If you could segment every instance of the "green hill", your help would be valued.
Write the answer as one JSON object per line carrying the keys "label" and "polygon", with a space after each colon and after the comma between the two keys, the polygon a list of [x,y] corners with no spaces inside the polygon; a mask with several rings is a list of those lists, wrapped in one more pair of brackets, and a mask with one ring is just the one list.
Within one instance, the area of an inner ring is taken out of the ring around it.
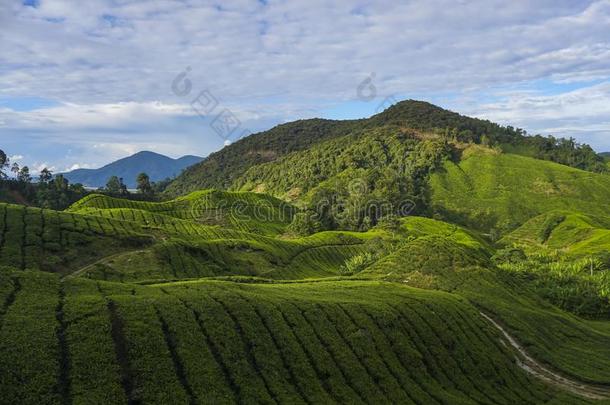
{"label": "green hill", "polygon": [[[397,182],[399,177],[410,177],[415,170],[426,170],[425,164],[432,166],[444,155],[446,147],[440,140],[421,140],[424,136],[414,130],[406,130],[396,126],[385,126],[363,133],[346,135],[338,138],[320,143],[305,151],[292,153],[277,161],[254,166],[233,182],[233,188],[240,190],[255,190],[265,192],[286,199],[307,198],[307,192],[324,187],[324,182],[331,182],[339,176],[346,175],[350,180],[361,179],[365,181],[376,173],[386,173],[393,172]],[[426,158],[428,154],[439,156],[428,163]],[[370,184],[365,184],[365,188],[373,188],[375,179],[371,178]],[[422,190],[411,190],[414,195]]]}
{"label": "green hill", "polygon": [[[296,208],[275,198],[259,194],[204,191],[162,203],[139,202],[98,195],[88,196],[70,208],[73,218],[90,218],[94,221],[109,221],[132,225],[157,243],[147,246],[140,246],[88,262],[77,271],[80,276],[117,281],[142,281],[235,275],[260,276],[275,279],[288,279],[339,275],[339,269],[347,258],[385,244],[382,240],[390,237],[380,230],[364,233],[342,232],[321,232],[308,237],[287,238],[285,232]],[[10,262],[12,257],[5,259]]]}
{"label": "green hill", "polygon": [[318,141],[346,134],[358,128],[359,121],[338,121],[315,119],[311,119],[280,125],[270,130],[249,136],[225,147],[220,151],[210,155],[201,162],[188,168],[167,188],[166,193],[174,196],[201,189],[212,188],[224,189],[229,187],[235,179],[252,166],[274,160],[288,153],[305,149]]}
{"label": "green hill", "polygon": [[[509,267],[495,268],[488,260],[495,251],[475,234],[462,228],[429,219],[419,218],[407,219],[401,229],[410,236],[409,241],[394,252],[380,260],[361,273],[378,279],[389,280],[420,288],[447,291],[466,298],[484,312],[493,314],[503,322],[528,348],[538,358],[581,379],[600,382],[610,379],[610,370],[604,365],[610,353],[610,334],[602,324],[590,323],[550,305],[548,301],[561,305],[547,290],[552,287],[560,293],[566,293],[561,282],[557,280],[544,284],[545,290],[538,282]],[[588,304],[589,297],[581,289],[580,294],[574,296],[583,305]],[[605,306],[605,313],[594,314],[600,316],[607,316],[610,306]],[[576,313],[575,308],[565,305],[566,309]]]}
{"label": "green hill", "polygon": [[125,220],[136,219],[127,215],[125,209],[145,212],[183,220],[190,220],[200,224],[215,225],[266,234],[276,234],[283,231],[283,228],[291,222],[295,209],[290,204],[266,195],[251,193],[236,193],[207,190],[192,193],[186,196],[164,202],[143,202],[110,197],[97,194],[90,195],[70,207],[68,211],[106,215],[112,217],[115,212],[116,217]]}
{"label": "green hill", "polygon": [[534,281],[533,285],[543,297],[556,305],[572,312],[590,317],[610,318],[610,274],[607,270],[610,264],[610,217],[591,216],[569,211],[552,211],[533,218],[517,229],[504,237],[500,242],[505,247],[498,256],[499,265],[504,269],[530,278]]}
{"label": "green hill", "polygon": [[0,248],[0,265],[10,266],[20,269],[32,269],[65,273],[75,270],[88,261],[126,250],[136,249],[151,245],[154,240],[153,236],[144,234],[142,229],[137,223],[92,216],[81,215],[8,204],[0,204],[0,227],[1,231]]}
{"label": "green hill", "polygon": [[503,239],[504,243],[513,243],[526,246],[533,249],[546,248],[560,250],[572,256],[598,255],[610,252],[610,216],[593,216],[570,211],[552,211],[533,218],[517,229],[509,234]]}
{"label": "green hill", "polygon": [[[349,141],[360,135],[381,130],[385,127],[393,127],[436,136],[453,142],[495,145],[516,153],[560,163],[591,171],[602,171],[607,170],[602,157],[597,155],[588,145],[579,145],[573,140],[557,139],[552,137],[528,136],[525,131],[511,127],[504,127],[489,121],[468,117],[422,101],[404,100],[382,112],[367,119],[338,121],[318,119],[302,120],[278,126],[242,139],[205,158],[201,163],[191,166],[167,187],[167,194],[173,196],[181,195],[200,189],[212,188],[223,189],[239,188],[246,183],[251,187],[252,180],[257,178],[256,169],[270,162],[282,161],[285,156],[305,151],[322,143],[348,136],[343,142]],[[273,175],[265,168],[261,180],[267,180]],[[312,182],[319,173],[314,170],[306,180]],[[264,184],[277,194],[278,184]],[[318,170],[326,170],[326,164],[318,164]],[[304,166],[309,170],[314,162],[310,162]],[[320,148],[313,156],[325,152]],[[302,166],[297,166],[290,169],[298,171]],[[284,188],[280,193],[287,193],[289,189]]]}
{"label": "green hill", "polygon": [[[252,206],[239,211],[252,214],[257,206],[274,211],[280,201],[263,195],[206,191],[163,203],[146,203],[91,195],[64,213],[6,205],[0,261],[13,266],[0,270],[0,359],[0,376],[4,397],[19,403],[91,402],[117,403],[185,402],[373,403],[379,400],[402,403],[578,403],[581,398],[531,377],[514,362],[516,353],[491,323],[480,314],[481,310],[507,327],[535,357],[571,378],[592,383],[610,383],[610,370],[604,364],[610,342],[610,331],[600,323],[588,323],[549,304],[523,281],[492,265],[495,248],[477,233],[455,225],[424,218],[407,218],[394,230],[373,229],[367,232],[320,232],[308,237],[288,238],[286,233],[249,233],[227,221],[224,226],[201,223],[201,213],[243,198]],[[62,267],[47,262],[48,242],[61,238],[54,254],[71,265]],[[12,247],[16,236],[22,243]]]}
{"label": "green hill", "polygon": [[2,313],[0,335],[0,377],[5,401],[24,403],[240,403],[439,403],[536,403],[552,401],[579,403],[578,399],[532,379],[515,365],[513,353],[501,343],[497,331],[481,317],[472,305],[446,293],[419,290],[388,283],[356,281],[283,284],[237,284],[229,282],[205,281],[140,287],[75,279],[63,282],[51,273],[2,273],[9,287],[2,292],[12,297]]}
{"label": "green hill", "polygon": [[430,181],[432,209],[443,219],[489,232],[492,228],[502,232],[514,229],[534,216],[553,210],[569,210],[587,214],[605,216],[610,210],[610,175],[583,171],[554,163],[516,155],[495,153],[489,150],[474,148],[466,151],[459,164],[449,161],[445,163],[444,169],[433,174]]}

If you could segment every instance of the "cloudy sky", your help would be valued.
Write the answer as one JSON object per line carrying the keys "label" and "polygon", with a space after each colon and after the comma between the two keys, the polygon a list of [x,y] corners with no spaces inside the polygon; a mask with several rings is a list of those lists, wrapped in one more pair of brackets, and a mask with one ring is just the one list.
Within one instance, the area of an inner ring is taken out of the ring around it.
{"label": "cloudy sky", "polygon": [[320,1],[316,0],[287,1],[107,0],[0,0],[0,149],[35,170],[47,165],[57,171],[80,167],[96,167],[141,150],[152,150],[175,157],[186,154],[206,155],[231,140],[291,120],[314,117],[353,118],[368,116],[399,99],[422,99],[459,112],[525,128],[530,132],[574,137],[600,151],[610,150],[610,0],[513,0]]}

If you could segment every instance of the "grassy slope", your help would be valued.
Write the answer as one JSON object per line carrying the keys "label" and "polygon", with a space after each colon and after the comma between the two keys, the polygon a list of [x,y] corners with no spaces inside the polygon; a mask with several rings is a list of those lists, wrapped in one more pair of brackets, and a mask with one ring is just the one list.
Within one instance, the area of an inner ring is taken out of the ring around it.
{"label": "grassy slope", "polygon": [[292,220],[294,209],[291,205],[270,196],[252,193],[235,193],[210,190],[196,192],[170,201],[158,203],[134,201],[93,194],[74,204],[68,211],[86,213],[95,213],[91,210],[127,209],[144,211],[180,219],[189,220],[199,224],[212,225],[221,225],[226,228],[230,228],[265,234],[276,234],[282,232],[284,227]]}
{"label": "grassy slope", "polygon": [[524,260],[516,261],[505,255],[498,265],[503,269],[519,274],[532,280],[532,285],[539,290],[540,294],[553,303],[574,313],[588,317],[610,319],[610,274],[608,270],[610,263],[610,217],[591,216],[567,211],[552,211],[533,218],[517,229],[504,237],[500,242],[507,247],[504,251],[515,253],[516,249],[523,252]]}
{"label": "grassy slope", "polygon": [[364,234],[349,232],[323,232],[304,238],[288,239],[281,237],[294,209],[289,205],[278,200],[261,194],[217,192],[198,192],[166,203],[146,203],[115,199],[103,196],[91,196],[74,205],[71,210],[78,214],[105,218],[138,224],[145,232],[155,236],[162,242],[146,249],[140,249],[117,256],[112,256],[89,267],[80,275],[97,279],[123,281],[145,281],[164,279],[176,279],[231,275],[262,276],[274,279],[289,279],[334,276],[347,258],[366,250],[373,240],[388,238],[387,234],[375,230]]}
{"label": "grassy slope", "polygon": [[[235,402],[361,402],[474,403],[538,403],[554,399],[562,403],[575,401],[531,380],[514,364],[513,357],[475,308],[483,308],[507,326],[541,360],[580,379],[610,383],[610,371],[604,361],[609,357],[610,334],[605,323],[589,323],[558,310],[527,290],[527,285],[489,268],[493,249],[478,234],[457,226],[423,218],[408,218],[397,232],[326,232],[299,239],[282,239],[283,223],[260,234],[247,232],[221,215],[225,227],[200,222],[201,214],[218,208],[223,199],[235,199],[241,194],[201,192],[169,203],[149,204],[91,196],[64,214],[8,205],[0,255],[5,264],[20,264],[29,247],[37,264],[42,262],[46,241],[60,240],[60,253],[74,249],[82,254],[96,251],[112,255],[71,278],[61,281],[55,273],[0,271],[0,357],[0,381],[13,402],[57,402],[70,396],[75,402],[175,401],[182,402]],[[295,282],[280,280],[335,276],[345,259],[391,241],[395,250],[355,279],[323,279]],[[275,199],[245,193],[256,204],[276,211]],[[126,239],[157,241],[154,245],[125,246]],[[104,244],[108,237],[120,237],[116,251]],[[246,221],[261,222],[246,206]],[[25,244],[12,244],[18,235],[26,235]],[[366,277],[382,277],[393,282],[366,281]],[[209,276],[226,276],[226,281],[204,280]],[[30,381],[26,386],[14,383],[15,379]],[[24,338],[35,333],[33,341]]]}
{"label": "grassy slope", "polygon": [[610,217],[604,216],[592,216],[570,211],[552,211],[533,218],[514,231],[509,234],[503,239],[503,243],[514,243],[534,248],[541,248],[560,249],[564,252],[574,256],[583,256],[601,253],[610,252]]}
{"label": "grassy slope", "polygon": [[92,260],[117,252],[134,249],[150,245],[154,241],[152,237],[143,233],[139,224],[105,218],[80,215],[9,204],[0,204],[0,264],[22,269],[37,269],[50,271],[69,272]]}
{"label": "grassy slope", "polygon": [[458,164],[447,162],[444,171],[433,175],[431,179],[431,190],[434,209],[447,220],[487,231],[495,227],[503,231],[514,229],[536,215],[552,210],[568,210],[602,216],[610,212],[610,176],[606,174],[596,174],[545,161],[514,155],[475,152],[467,156]]}
{"label": "grassy slope", "polygon": [[491,403],[498,404],[555,402],[578,403],[577,399],[558,392],[528,377],[514,364],[513,355],[500,341],[498,333],[466,301],[446,293],[420,290],[389,283],[354,281],[261,285],[211,281],[186,282],[143,287],[75,279],[62,282],[50,273],[0,273],[3,297],[11,296],[0,317],[0,376],[4,400],[15,403],[60,403],[69,398],[76,403],[248,403],[443,403],[460,404]]}
{"label": "grassy slope", "polygon": [[596,382],[610,383],[610,369],[606,363],[610,355],[610,333],[575,316],[565,313],[542,299],[529,287],[527,282],[495,268],[489,264],[488,259],[492,252],[476,235],[457,227],[426,218],[409,218],[403,226],[405,231],[416,238],[397,251],[369,268],[363,274],[404,283],[421,288],[445,290],[464,297],[501,321],[519,338],[538,359],[579,378]]}

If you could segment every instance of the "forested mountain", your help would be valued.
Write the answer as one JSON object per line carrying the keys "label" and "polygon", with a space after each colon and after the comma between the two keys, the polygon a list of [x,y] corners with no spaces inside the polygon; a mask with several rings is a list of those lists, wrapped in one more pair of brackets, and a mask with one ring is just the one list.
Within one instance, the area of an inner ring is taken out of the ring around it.
{"label": "forested mountain", "polygon": [[103,187],[111,176],[115,176],[123,179],[124,183],[130,188],[136,188],[136,178],[138,174],[144,172],[148,174],[151,181],[159,181],[179,175],[184,169],[201,161],[202,158],[195,156],[184,156],[177,159],[173,159],[157,153],[146,151],[142,151],[128,157],[120,159],[97,169],[78,169],[62,174],[72,183],[80,183],[88,187]]}
{"label": "forested mountain", "polygon": [[510,127],[503,127],[490,121],[467,117],[421,101],[407,100],[397,103],[384,111],[367,119],[338,121],[317,119],[303,120],[281,125],[267,131],[261,132],[240,140],[207,157],[200,163],[191,167],[178,177],[167,189],[168,195],[178,195],[203,188],[216,188],[227,189],[235,186],[241,176],[249,169],[261,164],[275,161],[288,154],[306,149],[322,142],[346,135],[357,136],[384,127],[393,127],[397,129],[408,129],[427,134],[435,134],[443,139],[461,143],[472,143],[499,147],[507,151],[523,155],[552,161],[590,171],[603,171],[607,169],[603,162],[603,158],[599,156],[587,145],[580,145],[571,140],[558,139],[553,137],[530,136],[522,129]]}

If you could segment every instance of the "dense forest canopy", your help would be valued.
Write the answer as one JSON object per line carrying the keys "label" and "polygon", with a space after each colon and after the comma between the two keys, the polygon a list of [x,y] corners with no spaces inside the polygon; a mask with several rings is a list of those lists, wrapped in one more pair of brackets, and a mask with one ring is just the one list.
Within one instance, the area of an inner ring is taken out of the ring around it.
{"label": "dense forest canopy", "polygon": [[290,153],[308,149],[319,143],[343,136],[365,133],[388,125],[436,134],[446,141],[496,146],[509,152],[552,161],[584,170],[598,172],[607,170],[604,159],[593,151],[589,146],[580,144],[571,139],[565,139],[539,135],[531,136],[523,129],[500,125],[484,120],[461,115],[422,101],[406,100],[393,105],[383,112],[366,119],[341,121],[317,119],[302,120],[277,126],[267,131],[261,132],[240,140],[209,156],[200,163],[190,167],[168,187],[167,194],[174,196],[204,188],[228,189],[234,186],[236,181],[250,168],[266,163],[275,161]]}

